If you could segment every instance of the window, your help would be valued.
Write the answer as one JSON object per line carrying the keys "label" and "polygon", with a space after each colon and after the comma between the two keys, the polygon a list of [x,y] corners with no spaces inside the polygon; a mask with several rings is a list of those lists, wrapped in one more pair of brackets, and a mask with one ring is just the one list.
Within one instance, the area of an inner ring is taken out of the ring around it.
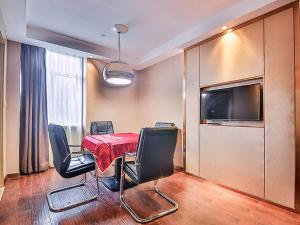
{"label": "window", "polygon": [[77,144],[81,137],[83,124],[82,120],[83,116],[83,58],[64,54],[46,50],[46,65],[47,87],[47,96],[48,118],[48,123],[55,123],[61,125],[65,128],[68,139],[72,143]]}

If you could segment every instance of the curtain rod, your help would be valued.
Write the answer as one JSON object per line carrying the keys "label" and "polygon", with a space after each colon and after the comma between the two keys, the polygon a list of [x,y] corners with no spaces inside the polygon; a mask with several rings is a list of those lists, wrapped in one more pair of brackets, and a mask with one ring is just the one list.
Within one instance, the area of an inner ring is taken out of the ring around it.
{"label": "curtain rod", "polygon": [[80,56],[73,54],[61,51],[52,49],[50,48],[45,48],[47,52],[48,51],[55,52],[56,53],[65,55],[81,58],[85,58],[82,56]]}

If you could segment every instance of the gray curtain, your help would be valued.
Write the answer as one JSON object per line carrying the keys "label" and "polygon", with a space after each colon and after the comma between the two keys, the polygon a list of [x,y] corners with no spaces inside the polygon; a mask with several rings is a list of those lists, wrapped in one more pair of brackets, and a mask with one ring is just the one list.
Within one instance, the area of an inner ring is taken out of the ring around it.
{"label": "gray curtain", "polygon": [[48,134],[47,127],[48,129],[47,112],[46,79],[45,56],[45,49],[33,46],[22,44],[21,47],[21,95],[20,118],[20,144],[19,148],[20,152],[20,172],[23,174],[27,174],[47,170],[49,166],[49,149]]}

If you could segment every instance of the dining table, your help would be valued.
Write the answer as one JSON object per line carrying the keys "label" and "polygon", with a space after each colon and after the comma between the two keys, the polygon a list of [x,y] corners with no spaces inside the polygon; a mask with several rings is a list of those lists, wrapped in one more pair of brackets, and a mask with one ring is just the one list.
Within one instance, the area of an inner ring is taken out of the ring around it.
{"label": "dining table", "polygon": [[[82,148],[86,149],[92,152],[95,157],[98,168],[103,174],[113,163],[115,160],[114,175],[110,177],[104,177],[101,179],[104,186],[112,191],[120,191],[120,186],[121,170],[122,158],[125,153],[132,153],[136,152],[139,135],[135,133],[117,133],[113,134],[89,135],[84,137],[82,144]],[[128,188],[137,185],[134,183],[126,179],[124,183],[124,188]]]}

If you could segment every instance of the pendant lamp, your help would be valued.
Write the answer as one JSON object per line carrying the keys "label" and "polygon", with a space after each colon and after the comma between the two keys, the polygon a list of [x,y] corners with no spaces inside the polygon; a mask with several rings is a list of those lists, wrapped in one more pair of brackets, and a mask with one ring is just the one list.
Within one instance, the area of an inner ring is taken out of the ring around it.
{"label": "pendant lamp", "polygon": [[104,80],[111,86],[119,87],[123,86],[127,86],[131,84],[132,84],[134,77],[134,73],[132,68],[126,63],[120,60],[120,35],[126,33],[128,30],[127,26],[126,26],[122,24],[116,24],[115,27],[116,32],[117,30],[118,36],[118,60],[113,61],[105,65],[102,72]]}

